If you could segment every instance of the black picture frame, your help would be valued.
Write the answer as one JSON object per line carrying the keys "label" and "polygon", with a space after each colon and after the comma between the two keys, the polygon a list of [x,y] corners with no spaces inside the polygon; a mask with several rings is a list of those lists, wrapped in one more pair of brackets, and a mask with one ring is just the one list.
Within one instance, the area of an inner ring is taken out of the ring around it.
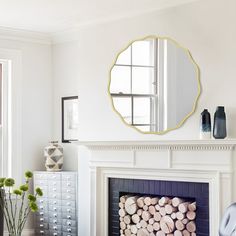
{"label": "black picture frame", "polygon": [[61,99],[62,119],[62,143],[69,143],[72,141],[78,141],[77,133],[78,131],[78,96],[69,96],[67,97],[62,97]]}

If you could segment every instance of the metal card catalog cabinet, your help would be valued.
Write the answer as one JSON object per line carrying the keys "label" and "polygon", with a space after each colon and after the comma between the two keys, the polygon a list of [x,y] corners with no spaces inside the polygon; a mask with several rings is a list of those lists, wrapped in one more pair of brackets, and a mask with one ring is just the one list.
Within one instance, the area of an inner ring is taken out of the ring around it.
{"label": "metal card catalog cabinet", "polygon": [[34,188],[38,187],[42,188],[44,195],[38,199],[38,204],[39,210],[36,214],[35,225],[35,235],[70,236],[77,236],[77,172],[40,172],[36,171],[38,172],[34,172]]}

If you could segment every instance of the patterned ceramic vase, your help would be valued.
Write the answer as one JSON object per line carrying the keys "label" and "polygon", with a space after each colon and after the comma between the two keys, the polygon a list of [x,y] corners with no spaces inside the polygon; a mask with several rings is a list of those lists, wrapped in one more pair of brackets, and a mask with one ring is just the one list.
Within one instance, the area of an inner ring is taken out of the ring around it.
{"label": "patterned ceramic vase", "polygon": [[58,144],[58,141],[51,141],[49,144],[49,146],[45,147],[44,152],[44,156],[46,157],[46,161],[45,166],[47,171],[61,171],[63,166],[63,147]]}

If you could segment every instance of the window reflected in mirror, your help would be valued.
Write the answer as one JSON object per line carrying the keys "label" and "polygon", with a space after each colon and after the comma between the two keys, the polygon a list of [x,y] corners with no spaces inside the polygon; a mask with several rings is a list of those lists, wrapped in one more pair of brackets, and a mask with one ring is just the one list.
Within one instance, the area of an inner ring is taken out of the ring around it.
{"label": "window reflected in mirror", "polygon": [[199,68],[193,60],[188,50],[181,47],[174,41],[167,38],[150,37],[142,40],[135,41],[119,54],[116,61],[111,70],[109,88],[110,93],[115,111],[119,114],[126,123],[145,133],[163,133],[169,130],[174,129],[182,124],[187,117],[191,115],[194,111],[197,99],[200,93]]}

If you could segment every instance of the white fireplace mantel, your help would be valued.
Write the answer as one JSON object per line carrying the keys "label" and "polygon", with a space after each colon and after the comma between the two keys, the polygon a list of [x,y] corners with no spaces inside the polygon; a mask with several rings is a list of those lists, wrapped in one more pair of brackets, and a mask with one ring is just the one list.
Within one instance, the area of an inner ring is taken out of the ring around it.
{"label": "white fireplace mantel", "polygon": [[236,169],[235,154],[236,140],[178,140],[173,141],[102,141],[76,142],[80,146],[78,154],[89,157],[90,173],[90,189],[91,193],[90,206],[90,236],[108,236],[108,184],[109,178],[123,178],[142,179],[178,181],[199,182],[204,182],[209,183],[210,215],[210,236],[218,235],[219,223],[224,209],[231,203],[236,200],[235,188],[231,187],[236,183],[234,172]]}

